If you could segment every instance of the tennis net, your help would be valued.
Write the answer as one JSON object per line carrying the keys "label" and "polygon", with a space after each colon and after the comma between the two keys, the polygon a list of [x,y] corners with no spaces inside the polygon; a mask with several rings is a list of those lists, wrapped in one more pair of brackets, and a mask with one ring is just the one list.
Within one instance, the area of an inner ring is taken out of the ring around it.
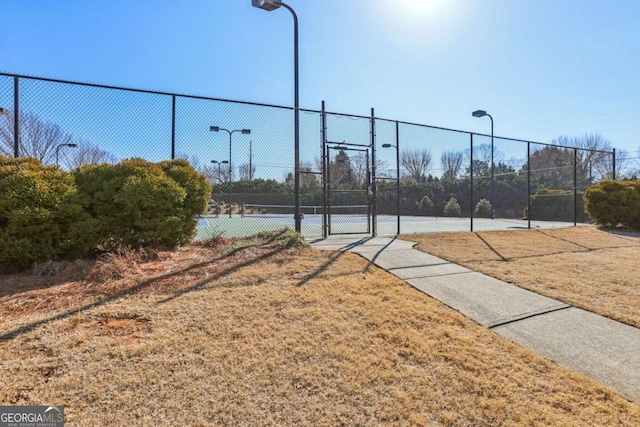
{"label": "tennis net", "polygon": [[[291,205],[277,205],[255,204],[243,204],[241,208],[241,217],[276,218],[293,217],[295,212],[295,206]],[[342,206],[333,206],[327,207],[326,212],[332,215],[355,216],[368,216],[370,212],[370,205],[344,205]],[[305,216],[321,216],[325,211],[325,207],[320,205],[300,205],[300,211]]]}

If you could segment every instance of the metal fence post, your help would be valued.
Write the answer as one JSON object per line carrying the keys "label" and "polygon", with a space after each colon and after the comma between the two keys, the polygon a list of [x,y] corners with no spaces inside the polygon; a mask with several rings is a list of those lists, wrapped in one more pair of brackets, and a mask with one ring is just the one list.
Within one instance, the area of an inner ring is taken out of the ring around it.
{"label": "metal fence post", "polygon": [[374,108],[371,108],[371,141],[372,163],[371,169],[372,173],[371,181],[372,191],[371,197],[372,205],[372,235],[375,237],[377,234],[377,216],[376,185],[376,155],[375,139],[376,141],[375,132],[375,117]]}
{"label": "metal fence post", "polygon": [[20,139],[20,130],[19,123],[20,125],[19,108],[19,77],[14,75],[14,105],[13,109],[14,119],[14,157],[17,158],[19,157]]}
{"label": "metal fence post", "polygon": [[530,146],[530,142],[527,142],[527,213],[528,229],[531,229],[531,167],[530,163],[531,159]]}
{"label": "metal fence post", "polygon": [[176,146],[175,142],[176,130],[176,96],[172,94],[172,123],[171,146],[171,159],[174,160],[176,155],[176,149],[175,151]]}
{"label": "metal fence post", "polygon": [[616,178],[616,150],[617,149],[613,148],[612,155],[612,178],[615,182]]}
{"label": "metal fence post", "polygon": [[396,179],[397,199],[396,204],[397,202],[397,234],[400,235],[401,231],[400,195],[400,148],[399,144],[400,140],[399,135],[399,123],[400,122],[396,121],[396,166],[397,170]]}
{"label": "metal fence post", "polygon": [[577,148],[574,148],[574,183],[573,187],[574,210],[574,226],[577,226],[577,220],[578,210],[577,205],[578,207],[577,198]]}
{"label": "metal fence post", "polygon": [[327,208],[327,182],[328,178],[327,173],[327,162],[328,162],[326,150],[326,142],[327,138],[326,133],[326,119],[325,100],[322,101],[321,116],[321,165],[322,171],[321,177],[323,205],[322,218],[323,237],[328,238],[328,223],[327,219],[328,215]]}
{"label": "metal fence post", "polygon": [[473,232],[474,230],[474,226],[473,203],[473,197],[474,193],[473,190],[474,186],[473,175],[473,166],[474,162],[473,157],[473,133],[470,133],[470,231]]}

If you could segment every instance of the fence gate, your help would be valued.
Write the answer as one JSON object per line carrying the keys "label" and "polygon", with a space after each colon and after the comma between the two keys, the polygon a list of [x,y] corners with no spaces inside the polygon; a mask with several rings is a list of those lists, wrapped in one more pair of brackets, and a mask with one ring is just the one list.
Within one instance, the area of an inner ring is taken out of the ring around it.
{"label": "fence gate", "polygon": [[323,193],[323,235],[356,234],[376,234],[375,217],[375,168],[373,168],[375,153],[373,141],[374,129],[374,122],[372,117],[371,124],[371,140],[368,144],[348,141],[335,142],[327,140],[326,116],[323,103],[322,128],[322,155],[323,171],[322,175]]}
{"label": "fence gate", "polygon": [[327,145],[326,164],[326,187],[325,223],[327,234],[372,234],[372,229],[371,177],[369,149],[349,147],[346,142],[339,145]]}

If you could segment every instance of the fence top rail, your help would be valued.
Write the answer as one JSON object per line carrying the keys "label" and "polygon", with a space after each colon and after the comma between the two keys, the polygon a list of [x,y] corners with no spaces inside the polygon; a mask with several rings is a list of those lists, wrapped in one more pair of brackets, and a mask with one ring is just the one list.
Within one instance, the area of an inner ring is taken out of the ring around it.
{"label": "fence top rail", "polygon": [[[150,94],[205,100],[274,108],[289,110],[294,110],[294,107],[263,103],[220,98],[196,95],[166,92],[153,90],[139,89],[109,85],[82,82],[24,75],[2,72],[0,72],[0,76],[49,82],[56,83],[82,86]],[[546,143],[500,136],[478,133],[461,130],[435,126],[393,119],[352,114],[342,113],[300,108],[299,111],[317,114],[333,115],[361,119],[371,119],[427,128],[478,136],[486,137],[508,141],[520,142],[524,143],[555,147],[566,149],[574,149],[612,155],[615,151],[598,150],[578,147],[566,146],[550,143]]]}
{"label": "fence top rail", "polygon": [[293,110],[293,108],[279,105],[236,100],[186,94],[178,93],[174,93],[154,90],[140,89],[108,85],[82,82],[49,78],[14,74],[0,72],[0,76],[11,77],[15,77],[22,79],[42,81],[56,83],[73,85],[107,89],[119,90],[140,93],[188,98],[242,104],[257,106],[277,108],[282,109]]}

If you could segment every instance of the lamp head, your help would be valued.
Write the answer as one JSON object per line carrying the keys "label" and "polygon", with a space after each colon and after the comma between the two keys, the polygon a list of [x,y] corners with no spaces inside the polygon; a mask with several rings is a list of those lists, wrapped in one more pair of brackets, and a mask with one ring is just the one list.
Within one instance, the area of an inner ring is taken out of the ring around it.
{"label": "lamp head", "polygon": [[219,162],[222,164],[226,164],[230,163],[226,160],[224,160]]}
{"label": "lamp head", "polygon": [[216,160],[211,160],[211,163],[215,164],[220,163]]}
{"label": "lamp head", "polygon": [[0,115],[4,114],[8,114],[8,110],[4,108],[0,107]]}
{"label": "lamp head", "polygon": [[69,146],[67,147],[76,148],[77,146],[77,144],[75,143],[69,143],[65,145]]}
{"label": "lamp head", "polygon": [[474,117],[483,117],[487,115],[486,111],[482,110],[477,110],[472,113],[473,118]]}
{"label": "lamp head", "polygon": [[382,145],[383,148],[388,148],[395,147],[394,145],[387,143],[383,144]]}
{"label": "lamp head", "polygon": [[216,126],[210,126],[210,131],[214,132],[218,132],[220,129],[220,127]]}
{"label": "lamp head", "polygon": [[251,132],[251,130],[249,129],[242,129],[241,132],[243,134],[250,134]]}
{"label": "lamp head", "polygon": [[274,10],[280,7],[281,5],[281,1],[279,0],[252,0],[252,6],[265,10],[270,11]]}

